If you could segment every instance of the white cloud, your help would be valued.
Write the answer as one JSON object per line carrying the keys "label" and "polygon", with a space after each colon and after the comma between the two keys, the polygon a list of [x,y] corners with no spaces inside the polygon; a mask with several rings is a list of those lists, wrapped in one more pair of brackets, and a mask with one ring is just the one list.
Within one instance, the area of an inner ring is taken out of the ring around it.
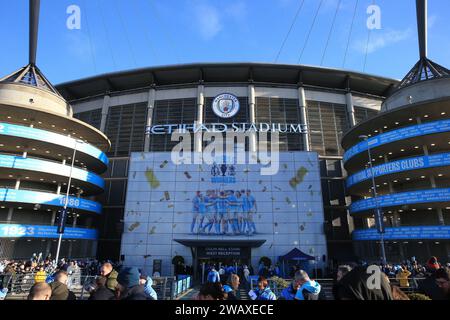
{"label": "white cloud", "polygon": [[361,53],[366,53],[366,45],[367,47],[367,52],[370,54],[389,46],[409,39],[413,36],[413,32],[411,28],[404,30],[394,30],[390,29],[385,31],[373,30],[370,39],[369,45],[367,46],[367,39],[362,39],[356,42],[354,46],[353,46],[355,50]]}
{"label": "white cloud", "polygon": [[216,37],[219,33],[223,31],[228,23],[224,23],[232,19],[236,25],[236,23],[242,25],[246,24],[247,10],[247,4],[241,0],[232,2],[228,2],[224,8],[220,8],[214,4],[197,1],[192,1],[192,5],[191,7],[194,12],[193,16],[194,18],[194,24],[201,37],[205,40],[210,40]]}
{"label": "white cloud", "polygon": [[428,29],[429,29],[433,28],[436,23],[438,19],[438,16],[436,15],[432,15],[428,17]]}
{"label": "white cloud", "polygon": [[225,12],[227,15],[237,20],[241,20],[241,21],[246,18],[247,12],[247,8],[246,3],[242,1],[239,1],[234,3],[228,4],[227,8]]}
{"label": "white cloud", "polygon": [[215,37],[223,28],[220,17],[219,12],[214,6],[206,4],[197,4],[194,9],[195,11],[196,21],[198,25],[199,31],[203,39],[209,40]]}

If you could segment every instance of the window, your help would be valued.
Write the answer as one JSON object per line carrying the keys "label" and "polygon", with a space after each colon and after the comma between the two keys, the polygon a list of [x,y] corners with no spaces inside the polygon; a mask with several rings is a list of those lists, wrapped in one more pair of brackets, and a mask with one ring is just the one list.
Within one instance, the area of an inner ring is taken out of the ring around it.
{"label": "window", "polygon": [[94,110],[88,111],[75,114],[74,113],[74,118],[78,119],[98,129],[100,129],[101,121],[101,116],[102,118],[101,111],[103,109],[96,109]]}
{"label": "window", "polygon": [[[262,97],[258,97],[256,100],[255,113],[256,119],[256,123],[267,123],[296,124],[301,124],[301,116],[297,99],[270,98]],[[303,135],[294,133],[279,133],[279,151],[304,151]]]}
{"label": "window", "polygon": [[355,111],[355,120],[357,124],[362,122],[368,119],[373,117],[379,113],[377,110],[370,109],[359,107],[354,107]]}
{"label": "window", "polygon": [[307,104],[307,113],[310,141],[312,150],[317,152],[321,155],[336,156],[342,155],[343,151],[340,142],[343,135],[350,127],[346,113],[346,107],[343,105],[339,105],[328,103],[309,101]]}
{"label": "window", "polygon": [[127,156],[132,152],[143,151],[144,147],[146,121],[147,117],[147,104],[144,103],[120,106],[116,106],[109,109],[105,132],[111,141],[111,149],[108,153],[109,156]]}
{"label": "window", "polygon": [[[195,98],[188,98],[186,99],[160,100],[155,102],[155,105],[152,119],[153,125],[176,124],[193,124],[197,119],[197,103]],[[169,151],[179,142],[175,141],[171,141],[171,135],[150,135],[150,151],[154,152],[161,151]]]}

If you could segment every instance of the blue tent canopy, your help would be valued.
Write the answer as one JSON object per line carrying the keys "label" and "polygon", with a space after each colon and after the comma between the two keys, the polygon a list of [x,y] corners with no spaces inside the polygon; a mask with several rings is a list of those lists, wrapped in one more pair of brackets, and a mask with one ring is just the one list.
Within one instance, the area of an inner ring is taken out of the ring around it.
{"label": "blue tent canopy", "polygon": [[283,256],[280,256],[279,260],[285,260],[290,261],[288,260],[306,261],[315,260],[315,257],[308,255],[303,252],[297,248],[295,248],[292,250],[287,254]]}

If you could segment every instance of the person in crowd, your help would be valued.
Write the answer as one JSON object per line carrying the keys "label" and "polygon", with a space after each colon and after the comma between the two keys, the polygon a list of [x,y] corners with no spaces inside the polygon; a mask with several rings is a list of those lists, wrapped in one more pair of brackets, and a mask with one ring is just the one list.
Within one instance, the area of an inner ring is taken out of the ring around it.
{"label": "person in crowd", "polygon": [[231,274],[228,279],[227,284],[223,286],[224,291],[226,295],[225,300],[240,300],[240,294],[239,290],[240,280],[238,275],[236,274]]}
{"label": "person in crowd", "polygon": [[106,287],[107,279],[107,278],[103,276],[98,276],[95,282],[95,288],[90,294],[90,298],[89,296],[88,300],[115,300],[115,292]]}
{"label": "person in crowd", "polygon": [[401,288],[395,285],[392,285],[389,279],[388,274],[387,276],[384,272],[383,275],[387,282],[388,283],[390,284],[393,300],[400,301],[406,301],[410,300],[407,294],[402,291]]}
{"label": "person in crowd", "polygon": [[267,279],[263,277],[259,277],[258,280],[257,285],[257,289],[252,290],[249,295],[253,300],[262,301],[266,301],[277,300],[276,296],[275,295],[271,290],[268,284],[268,283]]}
{"label": "person in crowd", "polygon": [[448,268],[442,268],[436,271],[435,277],[436,279],[436,283],[441,290],[442,290],[443,296],[446,300],[450,300],[450,268],[446,267]]}
{"label": "person in crowd", "polygon": [[385,276],[383,274],[380,268],[379,279],[374,279],[380,282],[380,288],[376,289],[369,288],[368,284],[373,282],[374,273],[367,270],[369,266],[357,266],[340,280],[340,285],[337,292],[338,300],[393,300],[391,287]]}
{"label": "person in crowd", "polygon": [[152,286],[153,284],[153,280],[150,276],[146,276],[141,274],[140,281],[140,285],[144,285],[144,291],[147,296],[153,300],[157,300],[157,294],[155,290],[154,290]]}
{"label": "person in crowd", "polygon": [[28,300],[50,300],[52,295],[52,289],[50,285],[44,282],[39,282],[32,286],[29,293],[28,298]]}
{"label": "person in crowd", "polygon": [[437,258],[433,256],[428,261],[426,266],[427,270],[429,273],[433,273],[437,271],[437,270],[441,268],[440,264],[439,263]]}
{"label": "person in crowd", "polygon": [[418,293],[424,294],[433,300],[446,300],[445,295],[442,290],[437,283],[436,271],[440,269],[435,269],[437,260],[431,258],[428,262],[426,267],[427,271],[425,274],[425,279],[418,281]]}
{"label": "person in crowd", "polygon": [[299,301],[308,300],[324,300],[323,295],[321,295],[322,290],[320,284],[313,280],[311,280],[307,272],[303,270],[299,270],[294,277],[299,280],[298,281],[299,288],[298,289],[295,296],[295,300],[301,300]]}
{"label": "person in crowd", "polygon": [[198,295],[195,298],[195,300],[224,300],[225,298],[224,291],[222,286],[220,282],[209,282],[205,284],[201,287],[201,288]]}
{"label": "person in crowd", "polygon": [[110,289],[111,290],[115,290],[117,286],[117,281],[118,273],[115,269],[114,271],[112,264],[108,262],[106,262],[101,266],[100,271],[100,275],[107,278],[107,282],[106,287]]}
{"label": "person in crowd", "polygon": [[51,298],[49,299],[54,300],[76,300],[76,297],[74,293],[68,289],[67,285],[68,281],[68,275],[66,271],[58,271],[55,276],[55,281],[50,284],[52,292]]}
{"label": "person in crowd", "polygon": [[400,287],[405,288],[409,287],[409,281],[408,277],[411,276],[411,272],[408,270],[406,265],[403,265],[397,273],[396,278],[399,281]]}
{"label": "person in crowd", "polygon": [[243,273],[245,281],[245,283],[247,286],[250,282],[250,270],[246,264],[243,269]]}
{"label": "person in crowd", "polygon": [[124,267],[119,273],[117,278],[118,286],[117,284],[116,295],[117,299],[122,300],[151,300],[153,299],[146,296],[144,285],[140,285],[140,277],[139,270],[134,267]]}
{"label": "person in crowd", "polygon": [[294,279],[288,287],[283,290],[282,291],[279,299],[282,300],[288,300],[290,301],[295,300],[295,297],[300,284],[299,278],[294,275]]}
{"label": "person in crowd", "polygon": [[45,281],[47,278],[47,273],[45,271],[43,266],[41,266],[36,274],[34,278],[35,283],[38,283],[45,282]]}
{"label": "person in crowd", "polygon": [[334,299],[337,300],[338,300],[338,294],[339,287],[341,284],[340,282],[345,275],[349,273],[352,269],[352,267],[348,265],[342,265],[338,267],[338,268],[335,281],[333,285],[332,291]]}
{"label": "person in crowd", "polygon": [[220,282],[220,276],[218,272],[216,271],[215,266],[211,266],[211,269],[209,273],[208,274],[207,278],[207,282],[211,282],[213,283]]}

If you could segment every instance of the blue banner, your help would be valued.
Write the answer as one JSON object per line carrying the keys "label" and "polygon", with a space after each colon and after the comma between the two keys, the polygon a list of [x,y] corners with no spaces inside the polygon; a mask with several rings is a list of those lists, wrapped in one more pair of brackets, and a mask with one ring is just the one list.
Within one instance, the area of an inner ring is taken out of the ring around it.
{"label": "blue banner", "polygon": [[[0,224],[0,238],[49,238],[54,239],[59,237],[56,226],[47,226],[29,225],[7,224]],[[63,235],[63,239],[73,239],[94,240],[98,240],[98,234],[97,230],[92,229],[74,228],[66,228]]]}
{"label": "blue banner", "polygon": [[[0,202],[10,202],[19,203],[38,204],[59,207],[63,207],[65,203],[65,195],[59,195],[50,193],[30,191],[26,190],[4,189],[0,189]],[[103,207],[99,203],[92,201],[73,197],[69,197],[68,202],[68,208],[76,209],[93,212],[99,214],[101,213]]]}
{"label": "blue banner", "polygon": [[369,139],[366,141],[361,142],[351,148],[345,153],[343,158],[345,162],[359,153],[367,151],[368,147],[374,148],[397,141],[408,139],[410,138],[422,136],[439,133],[448,132],[450,131],[450,119],[445,120],[437,121],[418,125],[411,126],[388,132]]}
{"label": "blue banner", "polygon": [[[32,171],[36,171],[63,176],[69,177],[71,167],[69,166],[53,162],[15,156],[0,155],[0,167],[4,168],[15,169],[19,169]],[[99,176],[93,173],[77,168],[73,168],[72,173],[72,178],[90,183],[95,185],[100,188],[104,189],[104,180]]]}
{"label": "blue banner", "polygon": [[39,129],[5,123],[0,123],[0,135],[4,135],[23,138],[39,141],[43,141],[48,143],[62,146],[68,148],[75,148],[75,143],[76,145],[77,151],[87,154],[101,161],[106,165],[108,165],[108,159],[106,155],[102,151],[91,145],[86,143],[76,143],[77,140],[63,135]]}
{"label": "blue banner", "polygon": [[[386,232],[384,235],[384,240],[407,240],[411,239],[424,240],[445,240],[450,239],[450,226],[417,226],[413,227],[408,227],[386,228]],[[376,229],[367,229],[365,230],[355,230],[353,233],[353,240],[358,241],[373,241],[380,240],[380,235]]]}
{"label": "blue banner", "polygon": [[[440,154],[428,156],[410,158],[404,159],[397,161],[388,163],[373,167],[374,176],[378,177],[395,173],[429,168],[446,166],[450,166],[450,153],[446,153],[444,154]],[[371,170],[370,168],[359,172],[347,178],[346,185],[350,187],[363,181],[371,179],[372,175]]]}
{"label": "blue banner", "polygon": [[[443,189],[439,189],[423,190],[417,191],[386,195],[377,197],[378,202],[378,206],[381,208],[415,204],[445,202],[450,202],[450,188],[445,188]],[[354,202],[350,207],[350,212],[353,213],[374,209],[377,207],[376,202],[374,198],[370,198]]]}

